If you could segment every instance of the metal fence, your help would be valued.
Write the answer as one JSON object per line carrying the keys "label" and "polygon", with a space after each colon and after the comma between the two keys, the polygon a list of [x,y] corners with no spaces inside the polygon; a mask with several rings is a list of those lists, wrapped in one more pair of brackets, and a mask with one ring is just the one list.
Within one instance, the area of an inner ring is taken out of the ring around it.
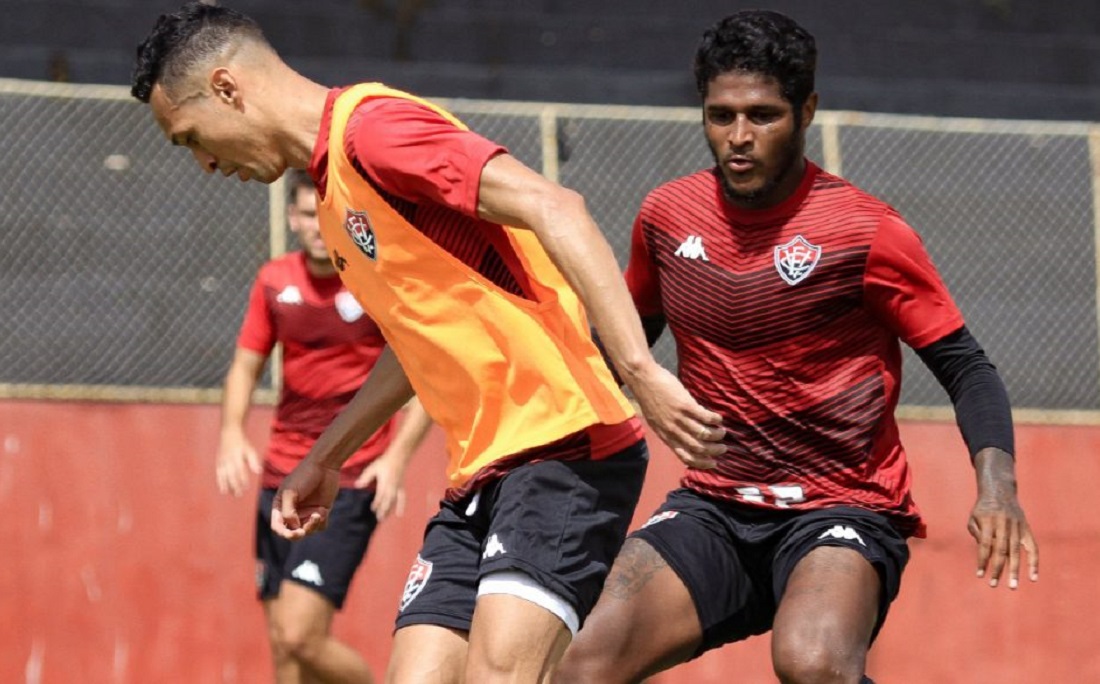
{"label": "metal fence", "polygon": [[[0,253],[0,396],[144,400],[216,400],[252,279],[261,262],[291,245],[284,227],[281,185],[239,184],[197,173],[190,155],[166,144],[145,108],[130,99],[126,89],[0,80],[0,227],[5,241]],[[1097,288],[1100,174],[1100,126],[1091,124],[951,119],[820,111],[807,139],[807,156],[897,207],[922,236],[974,332],[1002,372],[1016,408],[1029,419],[1062,422],[1100,422],[1100,344]],[[548,104],[454,100],[441,101],[475,130],[507,146],[520,160],[582,193],[624,265],[634,215],[645,193],[660,183],[711,164],[696,109]],[[912,352],[907,351],[902,401],[910,415],[947,415],[948,398]],[[667,335],[657,348],[658,359],[672,367],[676,354]]]}

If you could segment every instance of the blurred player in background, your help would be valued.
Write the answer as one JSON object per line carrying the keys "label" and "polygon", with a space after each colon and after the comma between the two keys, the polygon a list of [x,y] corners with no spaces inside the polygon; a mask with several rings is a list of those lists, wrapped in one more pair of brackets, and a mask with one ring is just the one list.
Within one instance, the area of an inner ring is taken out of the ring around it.
{"label": "blurred player in background", "polygon": [[[353,577],[364,556],[377,522],[402,505],[402,479],[409,461],[431,424],[423,407],[413,398],[398,426],[396,417],[385,423],[352,454],[339,472],[339,489],[326,530],[295,543],[273,532],[270,520],[275,490],[306,454],[322,432],[360,388],[386,345],[378,328],[342,284],[322,242],[317,219],[316,193],[310,178],[300,171],[287,174],[289,194],[288,221],[303,248],[263,265],[253,287],[224,389],[221,438],[216,467],[217,484],[222,493],[243,494],[253,474],[262,474],[256,524],[257,583],[266,616],[277,681],[281,684],[304,682],[372,682],[370,670],[359,654],[330,635],[334,612],[342,608]],[[283,381],[270,439],[262,464],[245,436],[245,421],[254,389],[277,342],[283,346]]]}
{"label": "blurred player in background", "polygon": [[435,105],[373,82],[332,90],[296,73],[278,56],[253,20],[229,9],[190,3],[174,15],[164,15],[138,51],[132,93],[149,106],[169,140],[190,149],[203,170],[271,182],[290,168],[308,168],[321,196],[318,205],[322,234],[342,278],[383,332],[389,345],[361,391],[279,489],[273,523],[286,535],[297,538],[323,526],[336,489],[336,468],[414,392],[448,438],[450,490],[429,527],[401,599],[388,677],[391,682],[537,682],[547,674],[589,612],[630,523],[649,459],[640,422],[614,380],[589,334],[588,315],[603,337],[609,356],[659,436],[688,464],[709,468],[724,448],[719,416],[696,403],[676,378],[656,363],[609,246],[578,195],[539,175]]}
{"label": "blurred player in background", "polygon": [[924,534],[894,416],[901,380],[900,340],[913,348],[948,392],[977,473],[977,499],[968,526],[978,545],[978,575],[1017,588],[1022,550],[1027,550],[1030,580],[1038,577],[1038,549],[1016,495],[1012,417],[1003,382],[972,335],[917,235],[894,209],[804,159],[804,135],[816,112],[814,39],[800,25],[775,11],[744,11],[726,18],[705,33],[694,61],[705,134],[717,166],[669,182],[647,195],[635,223],[627,281],[652,343],[668,325],[677,343],[680,376],[691,394],[723,414],[729,448],[713,470],[690,470],[649,521],[626,541],[587,625],[567,651],[555,680],[564,684],[634,682],[720,646],[771,630],[774,671],[782,682],[861,682],[869,646],[885,618],[908,559],[907,537]]}

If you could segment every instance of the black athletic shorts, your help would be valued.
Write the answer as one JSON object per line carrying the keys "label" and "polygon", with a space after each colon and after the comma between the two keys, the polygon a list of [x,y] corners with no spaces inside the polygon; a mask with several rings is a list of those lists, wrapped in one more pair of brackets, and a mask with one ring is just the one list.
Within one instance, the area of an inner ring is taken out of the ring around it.
{"label": "black athletic shorts", "polygon": [[683,488],[672,491],[663,504],[643,527],[629,535],[644,540],[658,552],[683,581],[693,599],[703,631],[702,644],[695,657],[711,649],[769,631],[789,576],[798,562],[817,546],[842,546],[856,550],[868,560],[878,572],[882,585],[876,636],[899,589],[901,575],[910,555],[905,539],[881,515],[851,506],[808,511],[783,511],[751,508],[717,500]]}
{"label": "black athletic shorts", "polygon": [[257,587],[259,599],[265,600],[277,597],[283,580],[295,582],[314,590],[326,598],[338,609],[342,608],[353,577],[366,552],[370,538],[378,522],[370,507],[374,497],[374,490],[342,488],[338,493],[329,515],[327,529],[295,541],[284,539],[271,530],[271,509],[276,489],[262,489],[260,493],[256,521],[255,551],[257,563]]}
{"label": "black athletic shorts", "polygon": [[521,571],[574,607],[581,625],[594,604],[613,561],[625,538],[640,494],[649,456],[643,440],[603,460],[549,460],[520,466],[456,502],[442,502],[440,512],[429,521],[421,550],[406,581],[395,627],[429,624],[469,631],[481,577],[497,571]]}

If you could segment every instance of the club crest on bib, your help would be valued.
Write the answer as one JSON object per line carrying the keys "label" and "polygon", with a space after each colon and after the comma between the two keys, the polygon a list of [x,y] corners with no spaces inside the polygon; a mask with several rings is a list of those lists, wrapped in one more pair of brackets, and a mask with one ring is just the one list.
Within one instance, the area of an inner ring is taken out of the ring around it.
{"label": "club crest on bib", "polygon": [[353,210],[347,209],[344,227],[348,234],[359,249],[371,260],[377,260],[377,241],[369,217],[366,212]]}
{"label": "club crest on bib", "polygon": [[818,263],[822,250],[820,246],[812,245],[802,235],[798,235],[785,244],[774,248],[774,261],[777,271],[784,281],[790,285],[795,285],[808,277]]}
{"label": "club crest on bib", "polygon": [[433,563],[429,561],[425,561],[418,555],[415,562],[411,568],[403,591],[399,606],[399,612],[404,611],[412,601],[422,590],[426,584],[432,572]]}

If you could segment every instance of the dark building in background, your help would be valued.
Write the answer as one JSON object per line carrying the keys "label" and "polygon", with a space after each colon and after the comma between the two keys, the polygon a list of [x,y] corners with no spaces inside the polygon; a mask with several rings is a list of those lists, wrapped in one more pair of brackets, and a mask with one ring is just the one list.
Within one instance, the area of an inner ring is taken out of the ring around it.
{"label": "dark building in background", "polygon": [[[288,61],[308,75],[332,85],[373,78],[429,96],[650,105],[691,105],[696,102],[689,65],[700,31],[719,17],[739,8],[765,7],[787,12],[816,34],[820,47],[819,86],[823,108],[973,117],[1100,120],[1100,2],[1093,0],[788,0],[749,2],[720,0],[221,0],[257,18]],[[179,3],[159,0],[0,0],[0,77],[49,80],[61,72],[72,82],[127,84],[133,50],[159,12],[175,9]]]}

